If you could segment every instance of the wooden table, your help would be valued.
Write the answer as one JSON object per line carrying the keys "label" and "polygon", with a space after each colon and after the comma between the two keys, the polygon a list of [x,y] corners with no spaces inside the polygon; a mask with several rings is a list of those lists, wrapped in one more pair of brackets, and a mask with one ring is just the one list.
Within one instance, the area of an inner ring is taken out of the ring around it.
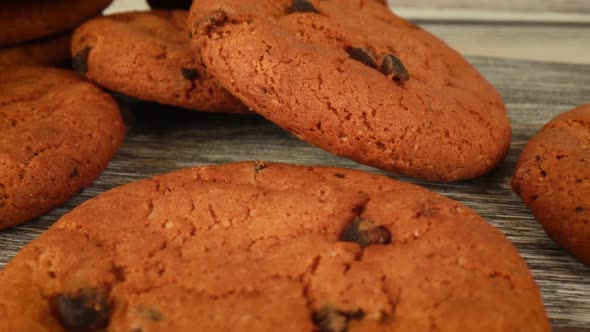
{"label": "wooden table", "polygon": [[[577,105],[590,102],[590,25],[590,3],[585,0],[571,1],[525,1],[395,0],[401,7],[400,12],[407,14],[420,24],[438,34],[464,53],[480,56],[468,58],[501,92],[506,102],[513,125],[514,138],[509,156],[494,172],[475,180],[449,184],[438,184],[403,178],[454,198],[473,208],[512,240],[528,263],[542,291],[547,309],[557,332],[590,331],[590,269],[574,259],[548,238],[519,199],[511,192],[510,181],[518,156],[529,138],[550,118]],[[265,160],[314,165],[332,165],[361,169],[377,173],[382,172],[330,154],[301,141],[258,116],[246,116],[203,114],[148,104],[124,103],[134,119],[127,140],[104,174],[89,188],[62,207],[32,222],[0,233],[0,267],[5,265],[24,245],[36,237],[62,215],[86,200],[116,186],[156,174],[193,166],[244,160]],[[144,6],[143,1],[117,0],[112,11]],[[432,17],[434,8],[441,13],[440,17]],[[464,14],[476,11],[476,16]],[[544,60],[549,62],[537,62],[529,60]]]}

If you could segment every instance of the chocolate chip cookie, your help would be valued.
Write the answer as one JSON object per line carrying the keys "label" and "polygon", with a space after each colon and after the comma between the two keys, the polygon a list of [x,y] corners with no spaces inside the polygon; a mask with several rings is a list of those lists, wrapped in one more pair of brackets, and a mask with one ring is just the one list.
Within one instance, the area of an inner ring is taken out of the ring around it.
{"label": "chocolate chip cookie", "polygon": [[345,169],[245,162],[241,163],[188,169],[119,187],[100,195],[67,214],[38,239],[22,250],[0,275],[0,294],[0,330],[43,330],[182,331],[550,331],[538,289],[523,260],[506,237],[465,206],[427,190],[381,176]]}
{"label": "chocolate chip cookie", "polygon": [[529,141],[521,155],[512,182],[513,189],[522,199],[550,237],[583,262],[590,266],[590,104],[561,114],[545,125],[538,134]]}
{"label": "chocolate chip cookie", "polygon": [[179,10],[168,11],[164,10],[115,14],[90,20],[77,29],[72,40],[72,53],[75,69],[84,74],[90,79],[107,88],[140,99],[176,106],[203,111],[248,112],[246,107],[218,83],[197,61],[188,44],[188,32],[186,28],[187,11]]}
{"label": "chocolate chip cookie", "polygon": [[125,130],[118,106],[110,96],[72,72],[44,67],[10,67],[0,67],[0,229],[16,225],[41,215],[62,204],[85,188],[100,175],[122,142]]}
{"label": "chocolate chip cookie", "polygon": [[494,87],[458,53],[429,33],[393,14],[381,1],[373,0],[309,0],[204,0],[194,2],[189,20],[192,47],[211,73],[230,91],[252,109],[300,138],[331,152],[379,168],[429,180],[446,181],[472,178],[488,172],[503,159],[509,147],[511,128],[502,99]]}
{"label": "chocolate chip cookie", "polygon": [[54,0],[50,1],[38,0],[20,0],[18,1],[4,1],[0,2],[0,40],[0,46],[5,46],[24,42],[46,37],[58,33],[73,29],[85,20],[98,14],[110,4],[113,0]]}
{"label": "chocolate chip cookie", "polygon": [[29,42],[5,47],[0,47],[0,65],[35,65],[58,66],[65,65],[70,62],[70,45],[71,33],[67,32],[58,35]]}

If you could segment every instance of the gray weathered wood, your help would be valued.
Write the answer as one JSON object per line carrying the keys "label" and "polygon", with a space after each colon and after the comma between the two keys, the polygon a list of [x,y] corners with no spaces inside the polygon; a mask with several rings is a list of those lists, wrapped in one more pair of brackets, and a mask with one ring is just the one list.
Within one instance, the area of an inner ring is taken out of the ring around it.
{"label": "gray weathered wood", "polygon": [[566,63],[590,64],[590,25],[557,25],[535,24],[494,24],[472,23],[444,23],[446,24],[419,21],[422,26],[442,39],[461,53],[467,55],[497,57],[525,60],[548,61]]}
{"label": "gray weathered wood", "polygon": [[[511,151],[505,162],[489,175],[470,181],[448,184],[427,183],[415,180],[409,180],[456,199],[475,209],[491,223],[506,233],[529,263],[534,276],[541,288],[549,315],[556,326],[590,327],[590,269],[575,260],[547,237],[528,211],[510,189],[510,179],[519,154],[528,139],[552,116],[580,104],[590,102],[590,67],[586,66],[499,60],[488,58],[471,58],[472,62],[498,87],[505,99],[513,125],[514,137]],[[172,171],[179,168],[244,160],[266,160],[304,164],[345,166],[378,173],[382,172],[330,154],[298,140],[260,117],[213,114],[204,114],[150,105],[130,103],[129,108],[136,120],[125,143],[104,174],[88,189],[61,208],[32,222],[0,233],[0,266],[4,266],[24,245],[36,237],[62,215],[84,201],[110,188],[155,174]]]}
{"label": "gray weathered wood", "polygon": [[590,3],[586,0],[435,0],[389,0],[389,4],[395,8],[403,7],[408,8],[438,9],[465,10],[473,10],[488,11],[493,10],[531,12],[572,13],[578,14],[583,13],[590,14]]}

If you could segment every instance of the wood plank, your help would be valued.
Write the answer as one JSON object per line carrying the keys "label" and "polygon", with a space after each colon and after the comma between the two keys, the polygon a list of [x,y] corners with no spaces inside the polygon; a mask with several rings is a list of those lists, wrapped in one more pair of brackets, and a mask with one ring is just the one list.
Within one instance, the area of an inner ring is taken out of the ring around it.
{"label": "wood plank", "polygon": [[[513,126],[514,138],[509,156],[494,172],[475,180],[449,184],[426,183],[418,180],[406,179],[456,199],[473,208],[510,238],[528,262],[534,276],[541,288],[548,312],[556,326],[590,327],[590,269],[574,259],[548,238],[519,199],[510,190],[511,175],[520,152],[527,141],[547,121],[555,115],[580,104],[590,102],[590,66],[498,60],[489,58],[471,58],[472,62],[498,87],[506,101]],[[156,174],[193,166],[245,160],[265,160],[313,165],[330,165],[354,168],[379,173],[383,172],[330,154],[301,141],[258,116],[243,116],[200,113],[144,104],[126,103],[135,120],[125,144],[102,176],[89,188],[64,206],[36,220],[15,228],[0,232],[0,267],[5,265],[23,246],[36,237],[62,215],[83,202],[115,186]],[[556,331],[578,331],[556,329]]]}
{"label": "wood plank", "polygon": [[537,24],[533,25],[513,24],[433,23],[421,20],[420,25],[445,41],[464,55],[475,56],[485,56],[515,59],[569,63],[590,64],[590,25],[551,25]]}
{"label": "wood plank", "polygon": [[487,11],[530,12],[537,13],[541,12],[550,13],[583,13],[590,14],[590,3],[586,0],[485,0],[388,0],[389,4],[395,8],[445,9],[446,10],[470,10]]}

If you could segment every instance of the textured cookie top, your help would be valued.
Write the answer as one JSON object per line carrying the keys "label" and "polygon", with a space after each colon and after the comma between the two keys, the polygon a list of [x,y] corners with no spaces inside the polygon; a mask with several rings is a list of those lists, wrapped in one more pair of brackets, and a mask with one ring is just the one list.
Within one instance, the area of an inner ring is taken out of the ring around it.
{"label": "textured cookie top", "polygon": [[209,70],[227,88],[251,108],[301,138],[336,154],[383,169],[432,180],[451,180],[471,178],[487,172],[503,158],[509,146],[511,131],[503,102],[496,90],[461,56],[437,38],[391,13],[381,1],[371,0],[310,1],[274,0],[241,1],[221,0],[201,0],[193,2],[189,24],[193,35],[191,43]]}
{"label": "textured cookie top", "polygon": [[44,330],[59,331],[59,326],[104,327],[111,331],[427,331],[550,331],[538,290],[524,262],[508,239],[468,208],[456,202],[421,188],[364,172],[335,168],[256,163],[240,163],[188,169],[119,187],[85,203],[64,217],[14,258],[0,275],[0,303],[0,329]]}
{"label": "textured cookie top", "polygon": [[199,65],[188,44],[188,32],[186,28],[187,11],[177,10],[173,11],[155,10],[151,11],[116,14],[90,20],[77,29],[72,39],[72,54],[75,68],[104,87],[141,99],[198,110],[209,111],[246,112],[247,108],[226,90]]}
{"label": "textured cookie top", "polygon": [[530,140],[525,148],[517,165],[512,184],[514,190],[531,209],[536,218],[543,226],[548,235],[571,252],[586,264],[590,265],[590,105],[584,105],[558,116],[544,126],[540,132]]}
{"label": "textured cookie top", "polygon": [[13,67],[0,67],[0,229],[29,220],[58,206],[87,186],[101,173],[123,140],[125,130],[118,106],[111,97],[73,73],[61,70],[39,67]]}
{"label": "textured cookie top", "polygon": [[17,1],[1,1],[0,7],[0,46],[18,43],[48,36],[53,34],[72,29],[87,19],[98,14],[112,2],[112,0],[54,0],[50,1],[42,0],[19,0]]}

